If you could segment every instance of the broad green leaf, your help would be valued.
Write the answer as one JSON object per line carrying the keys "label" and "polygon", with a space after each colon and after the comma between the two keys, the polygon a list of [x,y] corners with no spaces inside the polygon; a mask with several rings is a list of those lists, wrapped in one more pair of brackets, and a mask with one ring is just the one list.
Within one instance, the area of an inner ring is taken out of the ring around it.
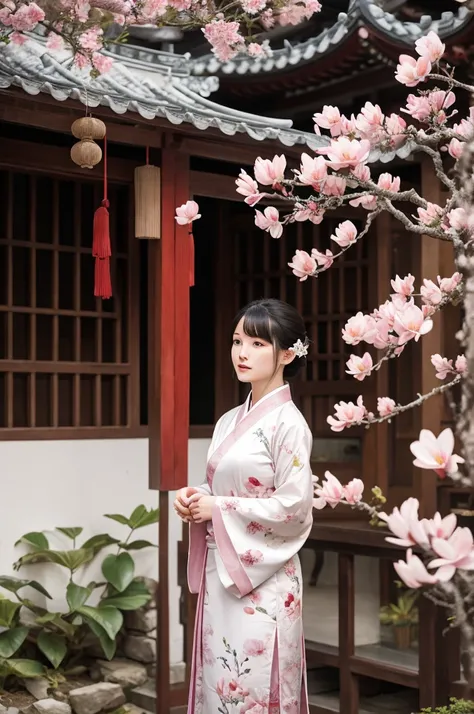
{"label": "broad green leaf", "polygon": [[29,545],[29,546],[39,550],[49,550],[49,543],[47,538],[44,533],[38,532],[31,532],[22,536],[15,544],[16,546],[22,543]]}
{"label": "broad green leaf", "polygon": [[41,663],[35,660],[23,659],[9,659],[2,662],[6,667],[9,674],[24,678],[32,678],[42,676],[45,674],[45,669]]}
{"label": "broad green leaf", "polygon": [[0,657],[5,658],[10,658],[21,647],[27,636],[29,631],[27,627],[18,627],[3,631],[0,635]]}
{"label": "broad green leaf", "polygon": [[139,505],[133,512],[130,517],[129,522],[131,528],[136,529],[149,525],[153,524],[158,522],[159,518],[159,509],[151,509],[148,511],[144,505]]}
{"label": "broad green leaf", "polygon": [[158,546],[148,541],[144,540],[137,540],[129,543],[121,543],[119,544],[121,548],[127,551],[143,549],[149,547],[158,547]]}
{"label": "broad green leaf", "polygon": [[100,607],[109,606],[113,606],[123,611],[135,610],[141,607],[151,600],[151,595],[147,587],[142,581],[135,580],[121,593],[114,593],[103,599],[100,604]]}
{"label": "broad green leaf", "polygon": [[67,595],[66,593],[67,602],[71,611],[75,611],[80,607],[85,604],[90,595],[92,590],[88,588],[82,587],[72,582],[70,582],[67,587]]}
{"label": "broad green leaf", "polygon": [[74,637],[76,630],[76,626],[68,622],[64,619],[60,613],[46,613],[41,616],[36,618],[36,623],[41,626],[45,625],[49,625],[57,629],[71,639]]}
{"label": "broad green leaf", "polygon": [[129,519],[124,516],[120,514],[104,514],[104,517],[111,519],[123,525],[125,525],[129,526]]}
{"label": "broad green leaf", "polygon": [[25,555],[20,558],[15,565],[16,570],[26,564],[44,563],[47,562],[54,563],[62,566],[73,572],[83,565],[90,562],[94,557],[94,551],[89,549],[80,548],[80,549],[61,551],[50,550],[33,552]]}
{"label": "broad green leaf", "polygon": [[13,577],[4,576],[0,576],[0,587],[1,587],[11,592],[17,593],[21,588],[29,586],[44,595],[49,599],[52,599],[50,595],[41,584],[36,581],[32,580],[21,579]]}
{"label": "broad green leaf", "polygon": [[102,564],[102,572],[107,581],[119,592],[123,592],[133,580],[134,574],[134,562],[132,558],[128,553],[125,552],[118,555],[110,555],[105,558]]}
{"label": "broad green leaf", "polygon": [[82,548],[85,549],[91,549],[96,554],[105,547],[119,543],[119,540],[114,538],[107,534],[99,534],[92,537],[83,543]]}
{"label": "broad green leaf", "polygon": [[81,527],[57,527],[56,530],[62,533],[68,537],[72,540],[74,540],[83,532],[83,528]]}
{"label": "broad green leaf", "polygon": [[17,613],[21,606],[21,603],[12,601],[2,597],[0,597],[0,626],[10,628],[15,617]]}
{"label": "broad green leaf", "polygon": [[77,612],[83,616],[88,622],[92,621],[98,624],[103,629],[110,639],[114,640],[123,623],[123,618],[122,614],[117,608],[109,606],[99,608],[88,606],[83,606],[77,609]]}
{"label": "broad green leaf", "polygon": [[63,636],[48,632],[43,631],[38,635],[37,642],[38,647],[51,663],[55,669],[57,669],[66,655],[67,651],[67,646],[65,638]]}
{"label": "broad green leaf", "polygon": [[116,649],[116,643],[115,639],[110,638],[102,627],[92,620],[88,620],[88,624],[90,628],[99,640],[104,653],[107,659],[110,660],[114,657]]}

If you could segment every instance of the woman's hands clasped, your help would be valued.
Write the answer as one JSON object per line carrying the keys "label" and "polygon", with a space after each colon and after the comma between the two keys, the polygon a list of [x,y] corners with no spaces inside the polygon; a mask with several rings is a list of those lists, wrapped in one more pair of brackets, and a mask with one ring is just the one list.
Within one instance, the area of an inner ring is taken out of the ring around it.
{"label": "woman's hands clasped", "polygon": [[185,487],[177,491],[175,500],[173,505],[176,513],[184,522],[188,522],[200,523],[212,520],[212,509],[216,499],[215,497],[204,494],[191,487]]}

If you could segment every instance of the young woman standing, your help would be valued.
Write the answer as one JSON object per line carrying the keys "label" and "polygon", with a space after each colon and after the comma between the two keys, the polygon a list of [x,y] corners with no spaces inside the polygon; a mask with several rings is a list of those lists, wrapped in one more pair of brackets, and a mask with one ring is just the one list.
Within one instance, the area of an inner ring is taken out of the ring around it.
{"label": "young woman standing", "polygon": [[294,376],[305,363],[307,340],[303,320],[294,308],[278,300],[262,300],[250,304],[238,314],[233,325],[232,362],[239,380],[251,384],[251,393],[244,404],[221,417],[216,426],[209,452],[206,483],[198,488],[185,487],[178,492],[174,505],[179,516],[190,525],[190,546],[188,580],[191,592],[199,592],[188,714],[304,714],[308,712],[302,617],[302,577],[298,554],[311,529],[313,488],[310,464],[312,436],[302,415],[293,403],[287,380]]}

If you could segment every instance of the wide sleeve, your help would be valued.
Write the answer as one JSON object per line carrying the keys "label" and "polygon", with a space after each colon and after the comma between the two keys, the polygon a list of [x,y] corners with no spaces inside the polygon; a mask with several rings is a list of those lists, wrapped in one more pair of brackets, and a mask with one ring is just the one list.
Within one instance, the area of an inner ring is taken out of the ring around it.
{"label": "wide sleeve", "polygon": [[213,527],[217,548],[225,570],[217,567],[223,586],[238,597],[243,597],[274,574],[299,551],[308,537],[312,524],[312,506],[313,492],[310,462],[312,437],[305,422],[279,426],[272,440],[272,448],[275,489],[269,498],[217,497],[213,510]]}

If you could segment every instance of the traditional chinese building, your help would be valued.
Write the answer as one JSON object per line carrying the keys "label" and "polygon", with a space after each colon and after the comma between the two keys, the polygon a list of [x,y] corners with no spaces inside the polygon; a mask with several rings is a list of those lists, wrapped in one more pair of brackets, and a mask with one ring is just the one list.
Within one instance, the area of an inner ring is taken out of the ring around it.
{"label": "traditional chinese building", "polygon": [[[360,385],[344,372],[348,352],[339,335],[344,324],[356,311],[370,311],[388,297],[391,277],[408,273],[431,278],[452,273],[452,258],[446,247],[408,235],[382,214],[367,237],[317,281],[298,283],[286,265],[296,249],[327,248],[335,225],[346,216],[361,226],[365,215],[353,209],[328,216],[320,226],[296,224],[277,242],[255,228],[252,213],[235,192],[235,179],[241,166],[250,170],[256,157],[284,153],[295,167],[301,152],[316,149],[324,141],[313,133],[311,115],[325,104],[336,104],[348,115],[368,99],[393,112],[403,105],[406,91],[392,79],[399,52],[411,53],[415,40],[433,28],[447,44],[447,57],[467,75],[473,19],[458,3],[430,3],[429,10],[412,3],[328,0],[320,16],[300,27],[273,33],[274,56],[251,62],[243,56],[220,66],[194,33],[172,47],[152,33],[132,36],[130,44],[115,47],[116,60],[110,73],[93,80],[72,70],[67,59],[49,55],[40,37],[21,47],[0,47],[0,173],[2,204],[0,215],[0,264],[4,270],[0,303],[0,453],[10,501],[20,505],[5,515],[1,569],[9,571],[14,543],[22,533],[75,521],[93,533],[103,512],[127,512],[137,503],[155,504],[160,489],[160,607],[158,687],[160,713],[185,702],[186,685],[168,688],[170,663],[189,662],[192,600],[184,597],[181,528],[168,514],[169,492],[186,483],[201,483],[213,423],[241,397],[228,362],[228,328],[237,309],[251,299],[271,295],[291,302],[303,313],[312,346],[306,375],[294,386],[294,396],[314,434],[313,471],[321,476],[327,468],[343,479],[361,476],[368,488],[380,484],[394,506],[409,495],[418,495],[425,513],[433,513],[439,500],[435,479],[413,469],[409,447],[422,425],[437,432],[450,418],[442,403],[431,402],[386,426],[334,435],[325,421],[337,400],[354,400],[360,392],[369,408],[385,393],[402,403],[435,386],[429,356],[436,352],[454,357],[455,311],[397,362]],[[314,573],[311,548],[303,553],[307,575],[318,583],[308,588],[306,612],[312,712],[354,714],[359,711],[380,711],[388,696],[392,714],[412,711],[419,704],[428,707],[461,690],[452,652],[448,675],[440,676],[448,646],[439,646],[438,615],[429,602],[420,604],[419,647],[400,652],[385,640],[378,621],[379,605],[390,599],[391,563],[400,554],[348,513],[323,513],[316,520],[312,541],[321,573]],[[104,301],[93,298],[92,217],[102,198],[103,163],[91,171],[80,169],[70,160],[71,126],[86,107],[107,124],[113,299]],[[134,229],[134,169],[148,161],[161,168],[161,240],[136,240]],[[391,170],[434,202],[441,201],[440,187],[429,167],[414,157],[373,155],[373,170],[392,159]],[[175,207],[194,196],[203,218],[194,224],[194,242],[174,221]],[[145,695],[141,703],[151,710],[154,701]]]}

